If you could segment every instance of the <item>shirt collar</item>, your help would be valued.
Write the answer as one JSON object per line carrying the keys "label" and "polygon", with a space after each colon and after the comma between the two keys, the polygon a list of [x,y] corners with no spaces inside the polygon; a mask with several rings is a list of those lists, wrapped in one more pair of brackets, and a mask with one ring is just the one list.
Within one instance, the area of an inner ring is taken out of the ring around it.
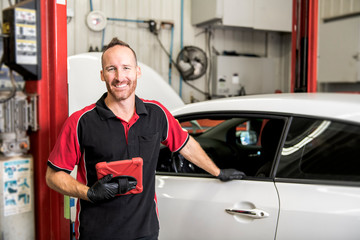
{"label": "shirt collar", "polygon": [[[107,95],[107,92],[102,95],[102,96],[96,103],[96,107],[97,111],[103,121],[104,120],[115,117],[117,116],[109,109],[105,103],[105,99]],[[147,111],[144,103],[139,97],[135,96],[135,104],[136,112],[139,116],[142,115],[147,115],[148,113],[148,111]]]}

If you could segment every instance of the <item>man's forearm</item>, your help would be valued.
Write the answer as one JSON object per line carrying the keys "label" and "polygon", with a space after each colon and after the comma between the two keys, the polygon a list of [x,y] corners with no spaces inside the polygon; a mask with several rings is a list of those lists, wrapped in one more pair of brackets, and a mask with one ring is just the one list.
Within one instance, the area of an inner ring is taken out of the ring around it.
{"label": "man's forearm", "polygon": [[49,167],[47,168],[46,177],[46,182],[49,187],[54,190],[64,195],[67,195],[72,197],[76,197],[81,199],[88,200],[87,193],[89,187],[79,182],[70,175],[69,174],[62,171],[55,171]]}
{"label": "man's forearm", "polygon": [[193,138],[190,135],[190,139],[184,147],[180,152],[185,158],[214,176],[218,176],[220,174],[220,170],[216,165],[208,156],[197,141]]}

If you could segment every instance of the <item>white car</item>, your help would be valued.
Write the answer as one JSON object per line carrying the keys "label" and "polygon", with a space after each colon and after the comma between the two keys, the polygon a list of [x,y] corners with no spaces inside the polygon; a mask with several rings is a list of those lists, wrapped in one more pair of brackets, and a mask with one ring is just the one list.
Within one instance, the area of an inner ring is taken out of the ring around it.
{"label": "white car", "polygon": [[184,106],[172,112],[179,121],[202,146],[220,168],[236,168],[248,175],[242,180],[223,182],[205,173],[178,154],[171,154],[167,148],[161,148],[157,169],[156,188],[160,219],[160,239],[208,239],[275,239],[279,240],[300,239],[360,239],[360,95],[320,93],[310,94],[298,93],[294,94],[281,94],[249,96],[208,101]]}

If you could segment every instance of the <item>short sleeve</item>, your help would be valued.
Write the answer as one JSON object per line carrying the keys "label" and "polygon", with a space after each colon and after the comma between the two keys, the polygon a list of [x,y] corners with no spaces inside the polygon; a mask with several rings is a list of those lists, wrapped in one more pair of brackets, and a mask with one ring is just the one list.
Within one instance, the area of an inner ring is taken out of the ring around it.
{"label": "short sleeve", "polygon": [[66,120],[58,137],[55,145],[53,149],[50,154],[48,161],[48,166],[57,171],[64,171],[70,173],[74,169],[75,165],[79,163],[79,160],[81,156],[80,148],[78,140],[77,128],[79,120],[78,119],[77,114],[74,114]]}
{"label": "short sleeve", "polygon": [[164,107],[163,108],[164,112],[166,116],[167,128],[167,133],[166,137],[164,141],[162,141],[162,144],[166,145],[172,152],[177,152],[181,150],[186,144],[189,138],[189,135],[187,131],[181,127],[181,126],[177,119],[175,119],[173,115]]}

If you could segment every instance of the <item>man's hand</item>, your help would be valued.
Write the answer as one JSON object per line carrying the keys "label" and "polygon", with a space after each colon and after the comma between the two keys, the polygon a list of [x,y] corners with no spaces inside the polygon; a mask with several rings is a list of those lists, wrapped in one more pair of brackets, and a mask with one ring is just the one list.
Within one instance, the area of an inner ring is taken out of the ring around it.
{"label": "man's hand", "polygon": [[235,169],[221,169],[220,172],[220,174],[216,177],[222,181],[239,180],[245,177],[246,176],[245,173],[242,172]]}
{"label": "man's hand", "polygon": [[112,178],[112,174],[109,174],[100,179],[91,186],[88,191],[87,194],[88,199],[93,203],[97,203],[106,200],[110,199],[115,197],[118,192],[118,187],[119,189],[118,183],[112,182],[110,182]]}

